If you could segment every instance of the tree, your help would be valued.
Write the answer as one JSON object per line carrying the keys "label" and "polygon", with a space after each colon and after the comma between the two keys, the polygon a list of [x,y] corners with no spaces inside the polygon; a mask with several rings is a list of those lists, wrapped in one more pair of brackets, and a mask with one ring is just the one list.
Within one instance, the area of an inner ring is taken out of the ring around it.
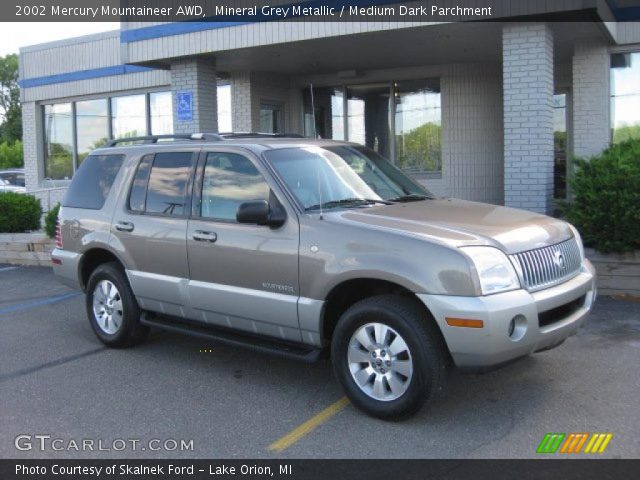
{"label": "tree", "polygon": [[0,140],[10,142],[22,139],[22,115],[20,101],[20,91],[18,83],[18,56],[15,54],[11,54],[4,57],[0,57],[0,117],[2,121],[0,125]]}

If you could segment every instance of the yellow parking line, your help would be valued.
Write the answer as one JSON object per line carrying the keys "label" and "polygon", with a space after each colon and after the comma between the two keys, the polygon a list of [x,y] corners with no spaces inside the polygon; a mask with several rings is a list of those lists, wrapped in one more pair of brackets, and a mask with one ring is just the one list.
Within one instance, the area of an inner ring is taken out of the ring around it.
{"label": "yellow parking line", "polygon": [[310,433],[316,428],[324,423],[341,411],[349,404],[349,400],[345,396],[317,414],[313,417],[294,429],[278,440],[269,445],[268,450],[277,452],[281,452]]}

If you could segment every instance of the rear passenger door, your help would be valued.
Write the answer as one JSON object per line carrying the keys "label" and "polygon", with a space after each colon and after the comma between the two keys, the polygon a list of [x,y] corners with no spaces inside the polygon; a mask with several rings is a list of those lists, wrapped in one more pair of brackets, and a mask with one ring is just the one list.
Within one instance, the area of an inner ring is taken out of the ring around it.
{"label": "rear passenger door", "polygon": [[133,290],[142,308],[172,315],[184,316],[185,288],[188,277],[188,264],[186,248],[186,233],[188,217],[191,207],[191,192],[198,149],[183,148],[163,151],[142,156],[133,175],[130,190],[121,196],[121,203],[117,209],[112,221],[112,246],[124,256],[127,272]]}
{"label": "rear passenger door", "polygon": [[[295,341],[301,341],[297,311],[298,289],[298,258],[299,230],[297,217],[273,182],[269,182],[269,173],[252,154],[243,149],[206,148],[200,156],[194,191],[193,210],[187,233],[187,246],[190,269],[189,295],[193,318],[207,323]],[[282,227],[275,228],[259,225],[241,224],[236,221],[236,213],[240,204],[251,200],[266,200],[285,209],[288,218]]]}

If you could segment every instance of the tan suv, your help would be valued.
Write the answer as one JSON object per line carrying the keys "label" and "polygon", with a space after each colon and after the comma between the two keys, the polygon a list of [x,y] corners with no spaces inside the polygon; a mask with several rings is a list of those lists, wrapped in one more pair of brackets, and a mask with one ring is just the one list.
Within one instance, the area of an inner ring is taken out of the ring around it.
{"label": "tan suv", "polygon": [[63,282],[84,289],[89,320],[98,338],[108,346],[121,347],[138,343],[152,326],[307,361],[316,361],[324,349],[330,349],[335,374],[353,403],[369,414],[383,418],[398,418],[412,414],[443,388],[449,365],[478,371],[560,344],[580,326],[596,298],[595,271],[584,255],[579,233],[567,222],[526,211],[447,198],[437,198],[373,151],[351,143],[253,134],[198,134],[190,136],[150,137],[113,142],[88,156],[76,173],[60,210],[57,246],[52,255],[55,273]]}

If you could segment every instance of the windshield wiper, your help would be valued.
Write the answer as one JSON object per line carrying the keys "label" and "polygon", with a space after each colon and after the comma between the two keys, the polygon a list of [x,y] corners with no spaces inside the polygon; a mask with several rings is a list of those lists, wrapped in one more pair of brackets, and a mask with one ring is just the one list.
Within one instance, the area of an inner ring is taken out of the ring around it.
{"label": "windshield wiper", "polygon": [[305,211],[317,210],[321,208],[330,208],[344,206],[346,207],[355,206],[353,207],[360,206],[378,204],[391,205],[392,202],[379,199],[357,198],[344,198],[346,199],[334,200],[325,202],[321,204],[316,204],[305,208]]}
{"label": "windshield wiper", "polygon": [[405,195],[389,199],[389,201],[394,202],[411,202],[424,200],[433,198],[428,196],[417,194],[408,194],[410,195]]}

